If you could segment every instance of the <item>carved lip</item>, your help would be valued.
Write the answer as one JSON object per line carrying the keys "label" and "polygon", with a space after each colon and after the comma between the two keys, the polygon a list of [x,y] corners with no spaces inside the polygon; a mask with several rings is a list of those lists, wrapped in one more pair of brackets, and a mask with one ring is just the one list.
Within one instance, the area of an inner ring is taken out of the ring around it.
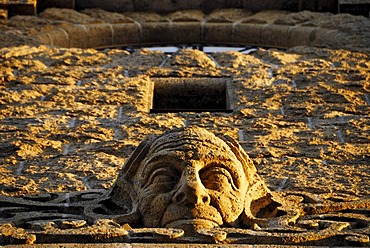
{"label": "carved lip", "polygon": [[220,224],[213,220],[200,218],[196,218],[198,219],[179,219],[165,224],[165,227],[168,228],[180,228],[184,226],[191,226],[203,228],[212,228],[220,226]]}

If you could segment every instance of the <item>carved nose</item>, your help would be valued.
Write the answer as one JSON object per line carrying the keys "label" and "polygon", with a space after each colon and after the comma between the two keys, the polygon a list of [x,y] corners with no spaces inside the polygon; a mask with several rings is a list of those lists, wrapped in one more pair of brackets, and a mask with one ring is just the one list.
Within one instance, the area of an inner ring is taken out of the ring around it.
{"label": "carved nose", "polygon": [[195,205],[196,204],[210,204],[210,197],[203,187],[203,186],[200,182],[186,181],[188,182],[184,182],[176,192],[172,199],[174,202],[188,205],[189,204]]}

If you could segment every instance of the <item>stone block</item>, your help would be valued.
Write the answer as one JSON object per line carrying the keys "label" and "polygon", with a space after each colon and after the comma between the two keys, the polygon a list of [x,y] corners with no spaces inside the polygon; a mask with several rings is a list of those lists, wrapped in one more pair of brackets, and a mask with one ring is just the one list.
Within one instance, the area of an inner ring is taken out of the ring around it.
{"label": "stone block", "polygon": [[202,23],[200,22],[175,22],[171,24],[172,34],[172,40],[174,44],[192,44],[196,43],[200,44],[203,43],[202,30]]}
{"label": "stone block", "polygon": [[111,24],[87,24],[89,25],[85,25],[87,31],[86,48],[102,48],[109,47],[113,45],[113,29]]}
{"label": "stone block", "polygon": [[288,47],[288,38],[289,30],[291,26],[285,25],[277,25],[272,24],[268,25],[264,25],[262,31],[261,35],[261,39],[264,43],[264,45],[275,47]]}
{"label": "stone block", "polygon": [[317,28],[315,27],[298,26],[294,26],[290,28],[288,32],[287,46],[292,47],[296,46],[309,45],[315,38],[315,32]]}
{"label": "stone block", "polygon": [[67,47],[69,46],[69,36],[67,32],[64,29],[60,28],[55,28],[53,29],[48,31],[47,34],[48,37],[49,35],[50,45],[54,46]]}
{"label": "stone block", "polygon": [[204,26],[204,30],[203,32],[204,38],[203,38],[205,43],[208,44],[229,44],[232,42],[233,32],[233,24],[231,23],[206,23]]}
{"label": "stone block", "polygon": [[146,45],[166,45],[170,43],[171,43],[172,36],[171,31],[171,26],[170,22],[149,22],[145,23],[141,23],[141,44]]}
{"label": "stone block", "polygon": [[112,24],[113,32],[113,45],[118,46],[123,46],[140,44],[140,28],[141,30],[140,24],[136,23],[115,23],[117,24]]}
{"label": "stone block", "polygon": [[339,43],[341,42],[340,39],[337,39],[339,33],[338,31],[334,29],[320,28],[316,28],[316,29],[313,33],[311,42],[310,43],[311,46],[325,46],[326,44]]}
{"label": "stone block", "polygon": [[49,33],[50,32],[39,32],[41,33],[37,33],[34,37],[34,39],[38,41],[42,44],[48,45],[52,45],[52,38]]}
{"label": "stone block", "polygon": [[181,10],[168,14],[166,17],[170,20],[174,22],[201,22],[204,20],[205,16],[203,12],[199,10]]}
{"label": "stone block", "polygon": [[69,37],[69,43],[68,47],[83,48],[88,48],[87,44],[88,40],[88,31],[85,25],[73,24],[65,24],[67,25],[63,25],[63,29],[68,33]]}
{"label": "stone block", "polygon": [[233,34],[233,42],[237,44],[244,45],[262,45],[263,43],[261,39],[261,36],[262,30],[265,24],[249,23],[240,23],[236,25],[234,25]]}

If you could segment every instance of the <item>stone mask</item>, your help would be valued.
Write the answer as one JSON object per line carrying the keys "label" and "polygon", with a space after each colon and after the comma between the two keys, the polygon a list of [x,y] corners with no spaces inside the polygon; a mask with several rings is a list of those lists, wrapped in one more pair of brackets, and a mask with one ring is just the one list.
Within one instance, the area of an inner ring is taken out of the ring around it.
{"label": "stone mask", "polygon": [[206,130],[198,127],[186,127],[168,132],[158,137],[149,137],[141,143],[128,160],[120,173],[115,185],[110,194],[110,204],[115,206],[115,212],[121,214],[126,213],[134,216],[138,223],[129,224],[146,227],[169,227],[191,230],[203,228],[251,226],[256,219],[276,216],[278,204],[273,200],[269,191],[261,178],[257,175],[256,170],[252,162],[244,151],[236,141],[229,137],[219,138]]}

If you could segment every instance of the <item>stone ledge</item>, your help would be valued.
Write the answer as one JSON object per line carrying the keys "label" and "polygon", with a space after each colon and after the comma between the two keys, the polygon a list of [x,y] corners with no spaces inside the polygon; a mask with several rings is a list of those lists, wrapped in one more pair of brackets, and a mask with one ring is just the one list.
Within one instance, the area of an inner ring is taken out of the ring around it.
{"label": "stone ledge", "polygon": [[340,33],[338,30],[318,27],[295,25],[289,25],[241,22],[228,23],[222,22],[203,22],[154,22],[140,23],[136,22],[130,23],[111,23],[89,24],[69,24],[57,25],[50,30],[36,34],[36,38],[43,44],[65,47],[92,48],[104,48],[122,46],[134,46],[138,45],[143,46],[162,45],[195,44],[230,45],[242,46],[249,45],[264,46],[280,48],[286,48],[305,45],[310,46],[324,46],[329,43],[337,41],[337,37]]}
{"label": "stone ledge", "polygon": [[[147,23],[142,25],[136,24],[73,24],[58,26],[49,31],[36,34],[36,38],[42,43],[61,47],[94,48],[98,49],[121,46],[145,46],[162,45],[193,44],[228,45],[242,46],[249,45],[264,46],[280,48],[287,48],[295,46],[323,46],[331,41],[335,41],[339,32],[334,29],[327,29],[316,27],[292,26],[269,24],[252,24],[246,23],[235,25],[220,23],[214,23],[203,25],[200,23],[178,23],[174,25],[167,23]],[[331,36],[327,35],[329,33],[333,34]]]}

